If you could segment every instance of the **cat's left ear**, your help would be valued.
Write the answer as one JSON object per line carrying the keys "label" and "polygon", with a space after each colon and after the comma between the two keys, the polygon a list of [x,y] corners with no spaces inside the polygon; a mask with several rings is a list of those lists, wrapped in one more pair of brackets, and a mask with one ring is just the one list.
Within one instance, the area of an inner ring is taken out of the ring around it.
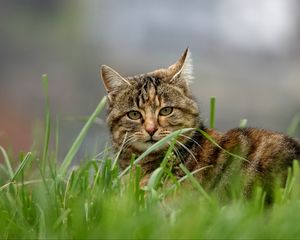
{"label": "cat's left ear", "polygon": [[102,65],[101,67],[100,74],[104,84],[105,88],[108,94],[109,93],[116,91],[119,87],[125,84],[130,86],[131,84],[123,77],[117,72],[113,69],[105,65]]}
{"label": "cat's left ear", "polygon": [[189,83],[193,80],[193,68],[191,54],[189,48],[187,48],[175,64],[172,65],[167,69],[170,83],[172,83],[186,86],[187,87]]}

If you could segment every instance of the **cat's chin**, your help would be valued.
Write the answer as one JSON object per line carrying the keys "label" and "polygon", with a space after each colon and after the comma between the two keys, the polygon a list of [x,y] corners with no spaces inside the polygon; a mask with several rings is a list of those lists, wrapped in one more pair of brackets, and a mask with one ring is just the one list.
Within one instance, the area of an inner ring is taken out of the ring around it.
{"label": "cat's chin", "polygon": [[[132,146],[134,149],[140,152],[144,152],[156,143],[158,141],[148,141],[144,142],[135,142]],[[154,149],[152,152],[159,152],[167,149],[168,148],[168,144],[167,143],[163,145]]]}

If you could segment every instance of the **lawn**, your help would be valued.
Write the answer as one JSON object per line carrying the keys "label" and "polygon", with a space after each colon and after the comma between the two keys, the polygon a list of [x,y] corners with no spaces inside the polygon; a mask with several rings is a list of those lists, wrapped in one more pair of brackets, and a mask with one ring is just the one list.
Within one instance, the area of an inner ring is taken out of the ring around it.
{"label": "lawn", "polygon": [[[185,177],[176,180],[168,168],[167,159],[172,149],[172,144],[161,165],[152,175],[147,185],[141,188],[139,184],[141,177],[139,162],[146,155],[159,145],[176,138],[178,131],[172,134],[153,146],[137,159],[132,158],[132,166],[122,171],[118,167],[118,153],[114,154],[108,149],[94,156],[82,159],[79,164],[75,165],[74,160],[80,146],[93,122],[105,106],[106,98],[102,99],[83,127],[62,161],[58,161],[55,148],[51,148],[49,142],[51,137],[57,141],[57,135],[51,136],[51,128],[56,128],[50,121],[49,100],[46,96],[44,139],[42,149],[34,149],[30,152],[20,154],[20,160],[17,165],[15,160],[9,156],[4,148],[0,147],[0,152],[5,160],[0,166],[0,239],[23,238],[27,239],[46,238],[127,238],[131,239],[150,238],[270,238],[300,238],[300,182],[298,162],[294,162],[293,168],[289,170],[288,178],[284,188],[277,186],[275,190],[274,202],[270,204],[265,203],[265,192],[257,186],[252,198],[245,198],[240,190],[235,187],[239,184],[232,184],[232,188],[225,201],[219,192],[206,192],[187,169],[181,166],[186,173]],[[214,123],[214,99],[212,101],[211,127]],[[46,93],[48,81],[44,74],[43,79]],[[293,123],[291,131],[295,130],[297,124]]]}

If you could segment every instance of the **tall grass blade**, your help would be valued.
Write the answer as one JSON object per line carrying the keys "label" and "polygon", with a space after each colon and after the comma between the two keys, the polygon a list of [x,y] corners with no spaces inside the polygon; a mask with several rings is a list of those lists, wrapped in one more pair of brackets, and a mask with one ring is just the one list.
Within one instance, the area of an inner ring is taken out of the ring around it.
{"label": "tall grass blade", "polygon": [[161,167],[160,167],[156,169],[151,175],[147,185],[149,189],[156,189],[158,185],[162,175],[164,171],[165,170]]}
{"label": "tall grass blade", "polygon": [[42,208],[37,204],[38,205],[36,205],[39,210],[40,214],[39,215],[39,219],[38,234],[38,238],[41,239],[46,239],[46,225],[45,214]]}
{"label": "tall grass blade", "polygon": [[107,96],[103,97],[94,111],[80,132],[69,150],[64,159],[59,170],[58,175],[61,176],[65,175],[66,172],[72,161],[74,157],[78,151],[80,147],[80,146],[84,139],[89,129],[98,115],[100,114],[104,107],[106,103],[106,97]]}
{"label": "tall grass blade", "polygon": [[2,146],[0,146],[0,150],[2,153],[5,163],[7,167],[8,174],[12,180],[14,174],[13,171],[12,166],[11,166],[9,158],[5,150]]}
{"label": "tall grass blade", "polygon": [[141,166],[139,165],[137,165],[135,171],[135,197],[137,201],[139,201],[141,193],[140,187],[141,173]]}
{"label": "tall grass blade", "polygon": [[0,192],[7,188],[12,184],[14,183],[11,182],[9,182],[0,187]]}
{"label": "tall grass blade", "polygon": [[56,118],[55,131],[55,164],[57,160],[58,159],[59,149],[59,144],[60,128],[58,117]]}
{"label": "tall grass blade", "polygon": [[63,210],[62,213],[57,219],[53,226],[54,229],[56,229],[60,227],[65,224],[66,221],[68,216],[71,212],[71,209],[66,209],[68,210]]}
{"label": "tall grass blade", "polygon": [[300,113],[299,113],[295,115],[292,120],[288,128],[287,133],[290,136],[294,136],[300,124]]}
{"label": "tall grass blade", "polygon": [[127,133],[126,133],[123,141],[119,151],[118,152],[113,161],[113,163],[111,169],[112,170],[115,168],[120,155],[123,150],[125,143],[127,139]]}
{"label": "tall grass blade", "polygon": [[68,177],[65,187],[65,189],[63,201],[63,208],[66,209],[66,204],[67,198],[71,184],[71,179],[74,179],[74,175],[75,171],[76,170],[72,169],[71,172]]}
{"label": "tall grass blade", "polygon": [[285,202],[288,198],[289,194],[294,182],[294,179],[292,173],[292,168],[289,167],[288,169],[288,173],[285,185],[284,191],[282,195],[282,202]]}
{"label": "tall grass blade", "polygon": [[13,181],[17,178],[27,165],[31,162],[32,158],[31,159],[32,153],[30,152],[28,152],[25,156],[20,164],[17,169],[13,176],[12,175],[11,181]]}
{"label": "tall grass blade", "polygon": [[152,173],[148,182],[148,188],[152,189],[156,189],[158,186],[159,182],[161,179],[164,173],[165,173],[172,179],[177,183],[177,186],[179,184],[176,178],[172,173],[171,168],[172,170],[172,166],[168,166],[168,163],[173,154],[174,146],[175,145],[177,136],[175,136],[172,141],[159,167]]}
{"label": "tall grass blade", "polygon": [[246,119],[241,119],[239,125],[240,128],[245,128],[247,124],[248,120]]}
{"label": "tall grass blade", "polygon": [[221,147],[209,134],[204,131],[200,129],[197,129],[197,131],[198,131],[212,143],[226,153],[231,156],[236,158],[247,162],[250,163],[249,160],[248,160],[245,158],[236,154],[230,152]]}
{"label": "tall grass blade", "polygon": [[210,128],[215,128],[215,117],[216,103],[216,99],[213,95],[210,99]]}
{"label": "tall grass blade", "polygon": [[299,164],[297,160],[294,160],[293,162],[293,166],[288,168],[288,173],[285,186],[284,191],[282,195],[282,200],[285,201],[286,201],[291,194],[295,184],[295,182],[299,172]]}
{"label": "tall grass blade", "polygon": [[210,202],[211,202],[211,198],[210,197],[202,187],[200,184],[195,178],[189,170],[182,164],[180,164],[180,167],[190,180],[191,182],[198,191],[202,194],[204,198]]}
{"label": "tall grass blade", "polygon": [[177,137],[174,137],[167,151],[161,164],[161,167],[166,170],[167,164],[173,152],[176,141],[176,138],[179,136],[175,136]]}
{"label": "tall grass blade", "polygon": [[42,169],[44,173],[45,171],[45,167],[47,159],[49,146],[50,134],[51,129],[50,116],[49,98],[48,87],[48,78],[47,74],[43,74],[42,76],[42,80],[44,89],[45,99],[45,128],[44,145],[43,152],[42,165]]}
{"label": "tall grass blade", "polygon": [[262,189],[264,188],[259,187],[258,186],[255,190],[254,203],[255,209],[261,212],[263,210],[265,202],[266,196],[266,192]]}
{"label": "tall grass blade", "polygon": [[[189,177],[190,176],[186,175],[177,180],[176,178],[176,183],[172,185],[168,188],[167,189],[164,194],[164,196],[166,196],[174,190],[179,186],[180,186],[180,182],[181,184],[182,182],[187,180]],[[208,168],[214,167],[211,165],[209,165],[195,170],[192,172],[191,171],[191,175],[193,175]]]}

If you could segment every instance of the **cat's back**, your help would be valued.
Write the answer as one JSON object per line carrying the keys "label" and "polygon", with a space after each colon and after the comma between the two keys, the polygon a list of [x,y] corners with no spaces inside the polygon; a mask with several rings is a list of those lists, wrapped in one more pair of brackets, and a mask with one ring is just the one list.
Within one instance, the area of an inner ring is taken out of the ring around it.
{"label": "cat's back", "polygon": [[247,181],[244,186],[244,192],[248,195],[251,191],[253,185],[257,180],[263,185],[265,189],[270,189],[274,181],[274,177],[278,178],[283,184],[286,178],[288,166],[292,166],[293,160],[300,160],[300,144],[298,140],[277,132],[268,131],[263,129],[251,128],[234,128],[225,133],[221,133],[211,129],[206,129],[206,132],[212,137],[203,141],[202,145],[198,147],[196,154],[199,162],[193,170],[198,169],[203,169],[196,174],[197,178],[203,185],[209,189],[226,189],[230,184],[231,180],[236,173],[240,177],[246,176]]}
{"label": "cat's back", "polygon": [[253,169],[260,172],[269,172],[273,170],[279,171],[292,165],[293,160],[300,159],[300,145],[299,141],[281,133],[269,131],[263,129],[251,128],[235,128],[221,134],[211,129],[207,131],[215,140],[215,143],[207,142],[200,151],[204,161],[216,166],[228,163],[228,158],[234,158],[234,155],[241,156],[240,160],[244,162],[243,165],[249,165]]}

